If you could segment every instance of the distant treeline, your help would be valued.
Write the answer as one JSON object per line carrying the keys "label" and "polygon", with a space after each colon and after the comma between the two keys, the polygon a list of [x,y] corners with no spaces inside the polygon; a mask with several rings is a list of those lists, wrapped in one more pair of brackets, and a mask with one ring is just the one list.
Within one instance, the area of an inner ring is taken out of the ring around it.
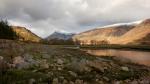
{"label": "distant treeline", "polygon": [[46,41],[48,40],[43,40],[42,43],[53,45],[74,45],[75,44],[72,39],[65,40],[59,39],[52,39],[50,40]]}
{"label": "distant treeline", "polygon": [[18,38],[17,33],[16,35],[16,31],[15,33],[12,28],[9,26],[7,21],[1,20],[0,23],[0,39],[7,39],[14,40]]}

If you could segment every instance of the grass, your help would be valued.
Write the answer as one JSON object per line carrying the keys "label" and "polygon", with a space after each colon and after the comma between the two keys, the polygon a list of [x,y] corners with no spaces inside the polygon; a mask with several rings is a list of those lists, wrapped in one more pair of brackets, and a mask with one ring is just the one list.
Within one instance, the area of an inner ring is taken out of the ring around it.
{"label": "grass", "polygon": [[0,76],[1,74],[0,79],[1,84],[28,84],[30,79],[35,79],[37,83],[38,82],[43,82],[39,80],[42,79],[43,80],[47,79],[47,76],[41,73],[36,73],[26,70],[21,70],[13,69],[8,71],[4,72],[6,73],[1,73]]}

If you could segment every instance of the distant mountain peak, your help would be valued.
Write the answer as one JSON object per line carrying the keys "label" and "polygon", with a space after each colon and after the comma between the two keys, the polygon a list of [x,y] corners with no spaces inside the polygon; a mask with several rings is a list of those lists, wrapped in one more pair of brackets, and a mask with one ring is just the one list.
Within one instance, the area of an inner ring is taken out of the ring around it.
{"label": "distant mountain peak", "polygon": [[75,33],[71,33],[62,31],[55,31],[51,34],[60,34],[71,35]]}
{"label": "distant mountain peak", "polygon": [[58,31],[55,31],[55,32],[51,34],[51,35],[46,38],[48,40],[56,39],[67,40],[72,38],[72,36],[76,35],[72,33],[66,33]]}

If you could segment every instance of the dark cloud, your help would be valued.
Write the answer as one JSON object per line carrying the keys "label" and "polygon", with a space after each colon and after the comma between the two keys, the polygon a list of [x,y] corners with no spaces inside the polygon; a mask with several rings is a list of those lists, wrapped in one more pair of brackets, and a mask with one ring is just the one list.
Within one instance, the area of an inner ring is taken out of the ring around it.
{"label": "dark cloud", "polygon": [[150,0],[135,0],[137,1],[131,0],[0,0],[0,18],[7,19],[8,19],[11,24],[15,25],[19,25],[27,27],[29,29],[40,36],[44,37],[47,36],[56,30],[58,31],[75,32],[79,32],[83,31],[100,26],[102,26],[116,23],[121,22],[128,22],[149,18],[150,16],[150,4],[149,6]]}

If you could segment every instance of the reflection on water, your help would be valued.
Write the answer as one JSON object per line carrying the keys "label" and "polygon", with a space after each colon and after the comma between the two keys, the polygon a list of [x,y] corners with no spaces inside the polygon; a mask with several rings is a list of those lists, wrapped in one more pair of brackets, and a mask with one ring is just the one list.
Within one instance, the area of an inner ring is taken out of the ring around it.
{"label": "reflection on water", "polygon": [[109,49],[106,49],[102,50],[87,50],[86,49],[87,53],[94,55],[101,56],[116,56],[128,59],[135,63],[143,64],[149,66],[150,66],[150,52],[146,51],[148,52],[144,51],[140,51],[126,50],[121,50]]}

